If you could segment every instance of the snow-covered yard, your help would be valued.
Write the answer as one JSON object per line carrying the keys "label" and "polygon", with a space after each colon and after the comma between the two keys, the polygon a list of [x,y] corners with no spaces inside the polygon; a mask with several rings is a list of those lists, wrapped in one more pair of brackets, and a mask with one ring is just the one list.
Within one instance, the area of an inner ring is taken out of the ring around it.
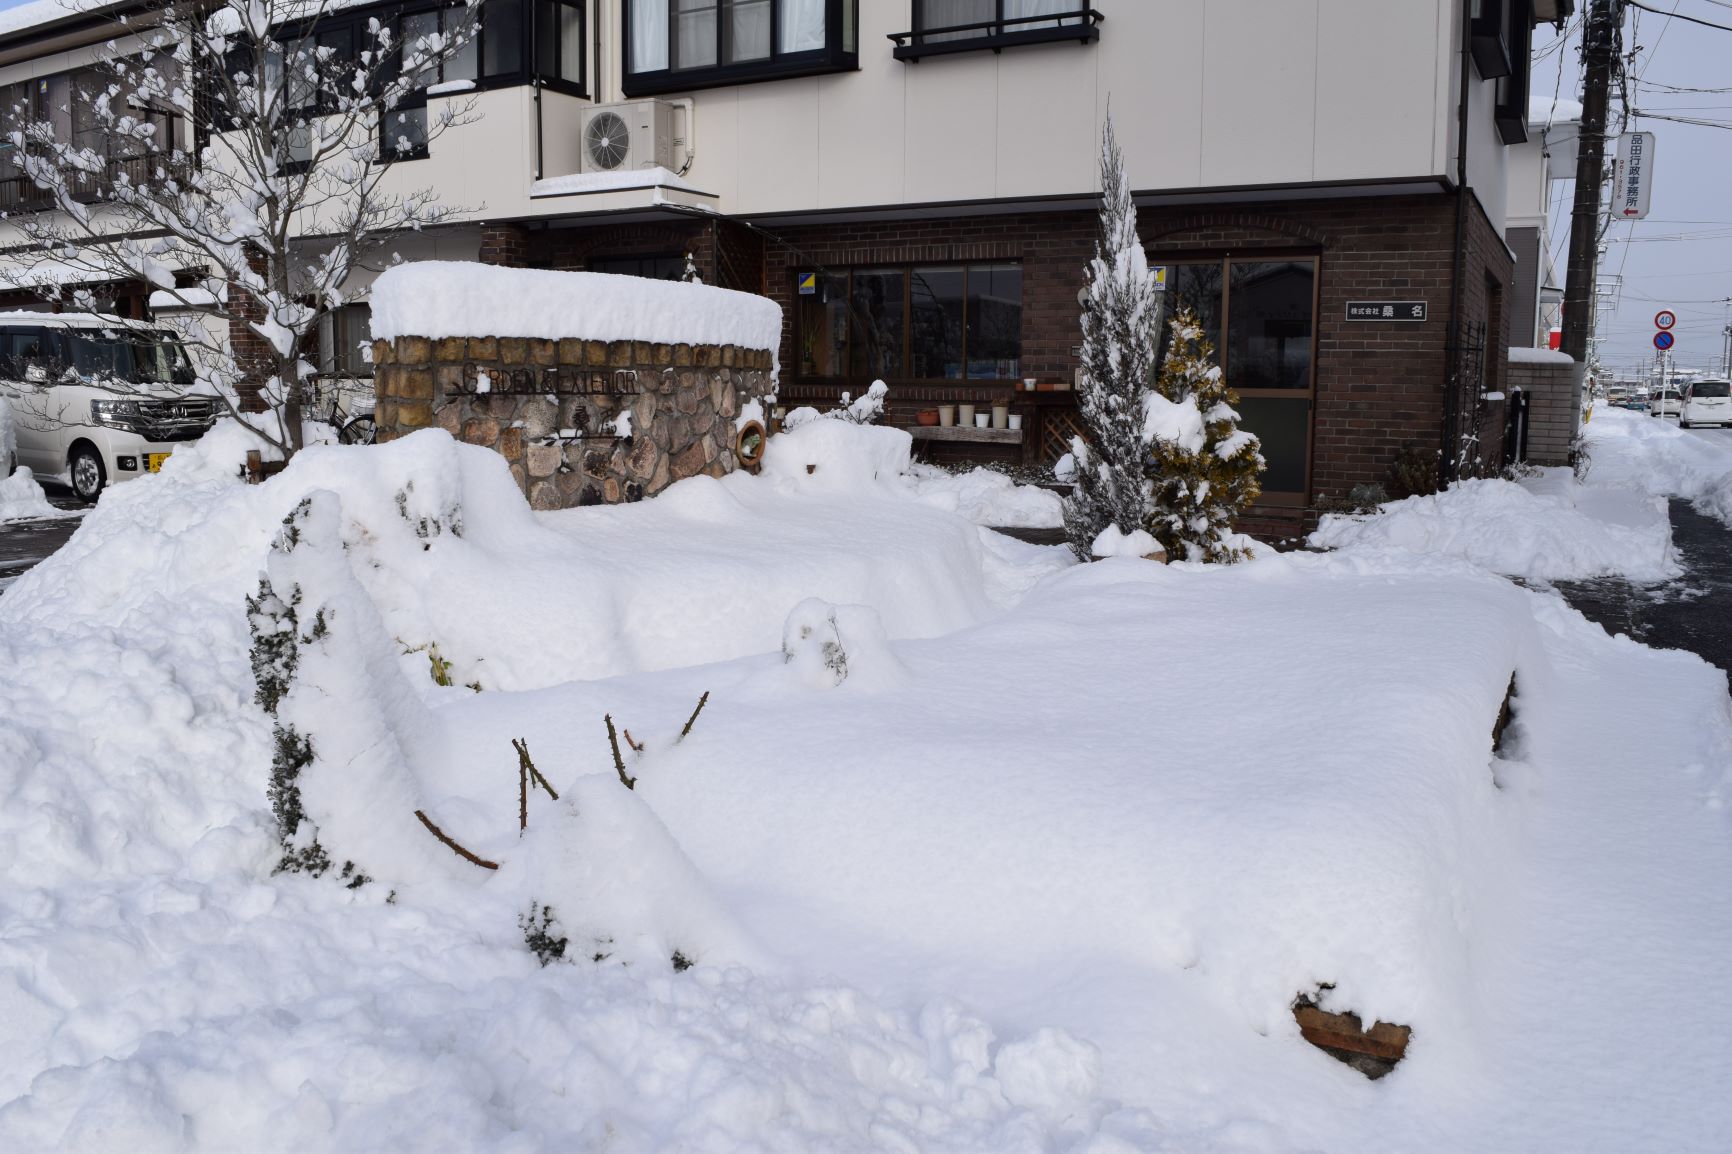
{"label": "snow-covered yard", "polygon": [[[1673,562],[1636,451],[1700,480],[1712,465],[1599,416],[1590,484],[1485,482],[1339,530],[1336,552],[1263,556],[1238,566],[1073,563],[1067,550],[1010,542],[975,523],[1051,523],[1048,499],[985,477],[903,476],[906,450],[836,421],[774,441],[764,477],[693,478],[640,505],[531,514],[499,459],[430,431],[378,448],[316,447],[260,488],[231,479],[242,444],[232,427],[104,498],[67,547],[0,596],[0,1142],[9,1150],[913,1151],[1724,1150],[1732,1140],[1732,721],[1725,674],[1694,657],[1606,636],[1549,593],[1517,587],[1491,570],[1554,578],[1593,565],[1662,575]],[[320,834],[375,875],[365,886],[284,873],[269,800],[272,723],[255,703],[247,605],[263,571],[331,593],[330,639],[312,646],[289,715],[328,743],[309,775],[308,810],[349,804]],[[1414,1028],[1407,1059],[1375,1083],[1302,1042],[1290,1006],[1325,985],[1325,1004]],[[542,967],[518,920],[525,894],[551,907],[567,956]],[[831,602],[849,672],[841,683],[787,623],[823,625]],[[516,738],[562,800],[534,792],[521,819]],[[285,519],[313,493],[303,555],[271,549]],[[415,824],[415,805],[496,871],[473,868]],[[646,747],[618,781],[603,715]],[[1516,719],[1496,754],[1491,730],[1513,673]],[[1490,544],[1544,528],[1550,536],[1511,562]]]}

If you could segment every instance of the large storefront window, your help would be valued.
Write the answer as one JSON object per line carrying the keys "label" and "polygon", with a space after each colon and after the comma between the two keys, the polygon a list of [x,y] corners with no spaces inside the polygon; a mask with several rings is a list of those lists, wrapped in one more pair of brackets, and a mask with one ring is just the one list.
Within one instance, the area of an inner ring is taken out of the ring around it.
{"label": "large storefront window", "polygon": [[1268,468],[1261,478],[1266,500],[1273,504],[1300,504],[1306,498],[1315,371],[1317,260],[1309,256],[1253,259],[1236,258],[1168,263],[1168,309],[1190,306],[1216,351],[1229,385],[1238,392],[1242,427],[1259,436]]}
{"label": "large storefront window", "polygon": [[1012,381],[1021,378],[1022,270],[1017,263],[988,264],[854,269],[801,274],[797,305],[800,377],[813,380]]}

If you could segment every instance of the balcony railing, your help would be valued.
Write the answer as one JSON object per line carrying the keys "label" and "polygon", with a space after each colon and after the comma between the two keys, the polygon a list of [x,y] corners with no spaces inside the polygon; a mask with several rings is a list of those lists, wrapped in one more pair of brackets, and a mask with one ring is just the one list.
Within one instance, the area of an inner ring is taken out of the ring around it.
{"label": "balcony railing", "polygon": [[[158,169],[185,166],[186,162],[176,162],[164,154],[109,158],[100,173],[80,174],[73,181],[75,197],[82,202],[89,203],[107,198],[122,174],[134,185],[152,179]],[[25,174],[12,174],[0,178],[0,212],[30,212],[53,208],[54,201],[50,193],[40,188]]]}
{"label": "balcony railing", "polygon": [[923,57],[978,50],[990,48],[995,53],[1016,45],[1070,41],[1087,44],[1100,39],[1099,25],[1105,18],[1102,12],[1089,8],[1067,12],[1000,18],[936,27],[923,27],[918,30],[888,35],[894,46],[893,55],[898,60],[917,61]]}

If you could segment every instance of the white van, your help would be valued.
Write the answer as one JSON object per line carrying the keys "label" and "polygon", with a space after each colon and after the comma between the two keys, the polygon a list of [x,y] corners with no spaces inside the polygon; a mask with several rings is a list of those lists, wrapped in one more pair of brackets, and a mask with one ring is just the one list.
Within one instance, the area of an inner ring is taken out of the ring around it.
{"label": "white van", "polygon": [[16,462],[43,476],[64,476],[81,499],[93,503],[106,485],[158,470],[178,445],[197,439],[213,425],[221,406],[216,397],[186,395],[194,379],[190,363],[174,335],[143,323],[92,314],[0,313],[0,392],[9,402],[16,429]]}
{"label": "white van", "polygon": [[1692,382],[1686,387],[1679,424],[1687,428],[1706,424],[1725,425],[1732,423],[1732,383],[1724,379],[1703,379]]}

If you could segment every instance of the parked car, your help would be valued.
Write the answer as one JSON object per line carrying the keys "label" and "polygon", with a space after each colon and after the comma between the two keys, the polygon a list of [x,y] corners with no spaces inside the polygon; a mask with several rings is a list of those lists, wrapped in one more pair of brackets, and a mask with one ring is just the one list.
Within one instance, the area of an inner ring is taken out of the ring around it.
{"label": "parked car", "polygon": [[1685,390],[1680,416],[1680,424],[1687,428],[1708,424],[1724,426],[1732,423],[1732,383],[1724,379],[1705,379],[1692,382]]}
{"label": "parked car", "polygon": [[1677,416],[1681,413],[1683,393],[1674,388],[1668,388],[1661,392],[1656,392],[1650,402],[1649,409],[1649,415],[1654,417]]}
{"label": "parked car", "polygon": [[221,404],[215,397],[187,395],[194,378],[191,366],[175,335],[151,326],[93,314],[0,313],[0,395],[9,401],[16,428],[16,463],[45,476],[66,476],[79,498],[93,503],[106,485],[156,471],[177,446],[196,439],[213,425]]}

